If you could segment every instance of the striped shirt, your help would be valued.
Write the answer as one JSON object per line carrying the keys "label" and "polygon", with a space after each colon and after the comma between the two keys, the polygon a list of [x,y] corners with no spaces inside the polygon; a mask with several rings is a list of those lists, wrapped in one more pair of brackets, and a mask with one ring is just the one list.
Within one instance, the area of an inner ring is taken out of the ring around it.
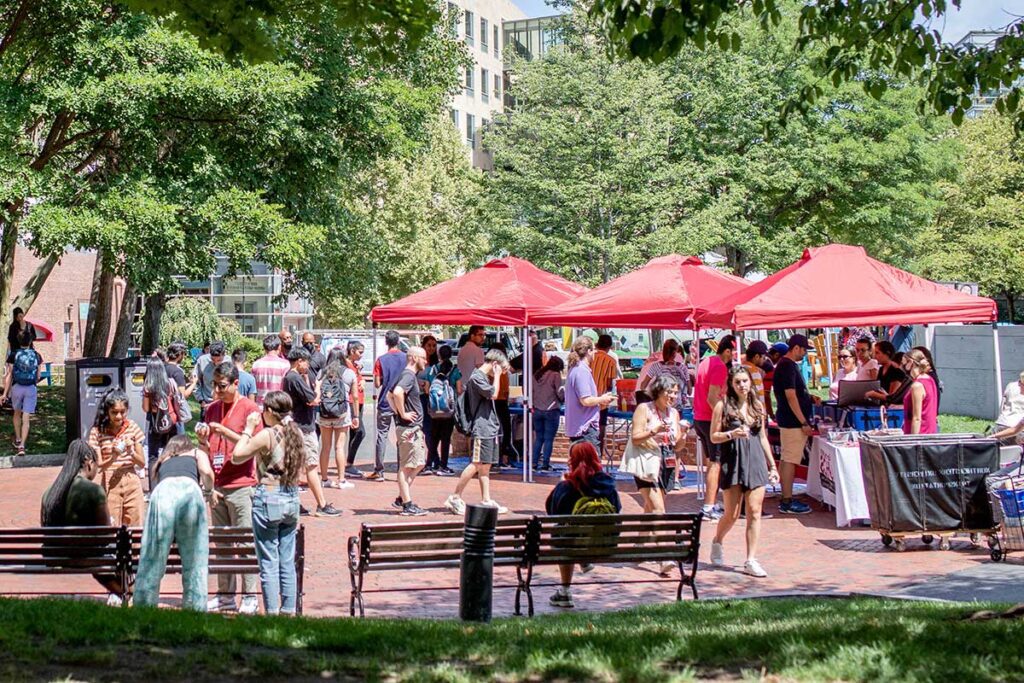
{"label": "striped shirt", "polygon": [[742,363],[743,367],[747,370],[751,377],[752,387],[761,401],[762,405],[766,405],[766,388],[762,369],[744,358]]}
{"label": "striped shirt", "polygon": [[281,391],[283,386],[283,378],[289,371],[291,366],[289,362],[276,353],[271,353],[254,362],[251,369],[251,373],[255,379],[257,391],[256,403],[262,407],[265,396],[272,391]]}
{"label": "striped shirt", "polygon": [[604,394],[610,391],[612,382],[618,375],[617,364],[613,358],[604,350],[597,350],[591,360],[591,371],[593,375],[598,394]]}
{"label": "striped shirt", "polygon": [[104,460],[101,444],[111,440],[113,448],[113,461],[108,469],[113,470],[134,467],[133,454],[137,444],[140,448],[145,440],[145,436],[141,428],[132,420],[126,418],[120,430],[115,434],[110,434],[106,432],[101,433],[96,426],[91,429],[88,436],[88,442],[97,454],[101,464]]}

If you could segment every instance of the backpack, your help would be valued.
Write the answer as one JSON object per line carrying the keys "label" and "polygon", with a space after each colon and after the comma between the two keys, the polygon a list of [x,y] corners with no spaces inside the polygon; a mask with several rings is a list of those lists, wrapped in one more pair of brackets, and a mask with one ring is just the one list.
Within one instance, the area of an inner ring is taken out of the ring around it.
{"label": "backpack", "polygon": [[431,418],[444,419],[452,418],[455,411],[455,394],[450,382],[448,373],[438,373],[430,383],[428,395],[428,411]]}
{"label": "backpack", "polygon": [[32,386],[37,383],[37,379],[39,364],[39,358],[36,352],[32,349],[19,349],[15,355],[13,365],[13,380],[15,384],[26,386]]}
{"label": "backpack", "polygon": [[319,407],[319,416],[329,419],[338,419],[345,415],[349,409],[348,395],[345,391],[344,385],[340,377],[324,379],[321,385],[321,401]]}
{"label": "backpack", "polygon": [[471,416],[468,411],[468,395],[471,389],[467,389],[455,399],[453,415],[455,427],[457,431],[465,436],[471,436],[475,414]]}
{"label": "backpack", "polygon": [[172,396],[177,394],[176,387],[172,380],[166,394],[155,401],[151,396],[149,418],[152,431],[158,434],[165,435],[176,431],[177,415],[173,407],[175,400]]}
{"label": "backpack", "polygon": [[607,498],[599,497],[582,496],[575,504],[572,511],[571,515],[602,515],[617,514],[615,508]]}
{"label": "backpack", "polygon": [[[588,549],[612,552],[618,545],[620,535],[617,522],[611,522],[594,527],[589,534],[580,531],[569,524],[559,535],[568,547],[578,549]],[[598,497],[582,496],[573,506],[572,515],[576,516],[597,515],[616,515],[617,511],[611,502],[605,497]]]}

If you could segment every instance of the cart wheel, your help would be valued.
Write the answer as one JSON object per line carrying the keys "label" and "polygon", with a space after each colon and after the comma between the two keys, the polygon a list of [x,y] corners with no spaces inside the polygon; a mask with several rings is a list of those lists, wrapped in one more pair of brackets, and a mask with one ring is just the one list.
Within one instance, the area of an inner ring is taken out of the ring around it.
{"label": "cart wheel", "polygon": [[991,549],[998,548],[999,544],[998,538],[993,534],[989,534],[987,537],[987,543],[989,548]]}
{"label": "cart wheel", "polygon": [[980,534],[976,532],[972,532],[974,533],[970,533],[969,538],[971,543],[974,547],[978,547],[980,544]]}
{"label": "cart wheel", "polygon": [[945,551],[950,549],[951,545],[950,540],[948,536],[940,537],[939,549]]}
{"label": "cart wheel", "polygon": [[906,547],[905,539],[901,538],[893,539],[893,546],[896,551],[901,552],[905,551]]}
{"label": "cart wheel", "polygon": [[922,542],[926,545],[931,545],[934,540],[934,535],[926,534],[921,537]]}
{"label": "cart wheel", "polygon": [[893,541],[893,537],[887,534],[881,534],[881,540],[884,546],[888,547],[892,545]]}
{"label": "cart wheel", "polygon": [[999,562],[1003,560],[1005,556],[1002,550],[997,548],[993,548],[990,553],[990,556],[993,562]]}

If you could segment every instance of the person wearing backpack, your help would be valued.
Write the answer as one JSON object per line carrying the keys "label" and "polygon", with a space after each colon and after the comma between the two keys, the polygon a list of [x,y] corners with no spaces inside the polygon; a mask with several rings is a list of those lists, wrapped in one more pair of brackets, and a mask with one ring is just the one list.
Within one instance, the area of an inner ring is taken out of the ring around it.
{"label": "person wearing backpack", "polygon": [[171,437],[177,435],[177,429],[180,397],[176,383],[168,377],[164,363],[158,356],[154,355],[148,359],[144,378],[142,403],[143,410],[147,417],[146,427],[147,441],[147,473],[150,493],[155,488],[155,466],[161,453]]}
{"label": "person wearing backpack", "polygon": [[426,379],[427,410],[431,420],[432,439],[428,443],[428,452],[427,469],[439,476],[453,476],[454,472],[448,465],[453,430],[455,426],[454,417],[455,401],[460,391],[459,387],[461,376],[459,369],[451,360],[452,350],[450,346],[440,345],[437,351],[439,361],[427,370]]}
{"label": "person wearing backpack", "polygon": [[[332,348],[329,353],[321,376],[320,387],[321,395],[317,418],[320,429],[320,466],[324,488],[350,489],[355,486],[346,479],[346,462],[350,429],[358,427],[357,399],[357,384],[360,380],[354,371],[348,367],[346,356],[343,347],[339,345]],[[332,448],[338,473],[338,482],[333,482],[329,479],[328,472]]]}
{"label": "person wearing backpack", "polygon": [[[612,476],[603,471],[597,450],[591,442],[581,441],[572,445],[569,452],[568,470],[563,479],[550,493],[545,503],[545,511],[550,515],[618,514],[621,510],[621,502]],[[559,565],[561,585],[551,597],[549,601],[552,606],[563,608],[574,608],[571,593],[571,586],[574,570],[574,564]],[[587,571],[588,567],[584,566],[582,570]]]}
{"label": "person wearing backpack", "polygon": [[39,353],[31,347],[35,337],[35,331],[30,325],[22,330],[18,339],[19,345],[7,365],[3,393],[0,397],[0,404],[10,398],[14,412],[13,419],[16,453],[20,456],[24,456],[30,427],[31,416],[35,413],[37,402],[37,386],[43,361]]}

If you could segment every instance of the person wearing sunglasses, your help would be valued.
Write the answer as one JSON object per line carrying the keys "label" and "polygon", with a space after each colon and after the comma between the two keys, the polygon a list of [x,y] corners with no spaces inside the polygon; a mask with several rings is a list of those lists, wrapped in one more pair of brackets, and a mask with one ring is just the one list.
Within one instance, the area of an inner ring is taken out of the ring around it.
{"label": "person wearing sunglasses", "polygon": [[839,364],[834,381],[830,384],[829,393],[829,398],[834,401],[838,400],[839,392],[839,383],[844,380],[856,380],[858,376],[858,371],[857,360],[853,352],[848,349],[844,348],[839,351],[838,358]]}

